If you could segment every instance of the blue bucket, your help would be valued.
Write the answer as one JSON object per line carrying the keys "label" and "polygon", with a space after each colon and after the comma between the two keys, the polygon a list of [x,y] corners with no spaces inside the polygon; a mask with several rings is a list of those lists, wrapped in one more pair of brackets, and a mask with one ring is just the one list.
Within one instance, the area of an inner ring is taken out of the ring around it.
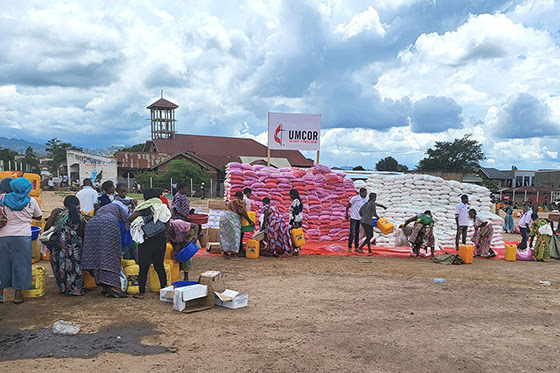
{"label": "blue bucket", "polygon": [[377,218],[373,218],[372,221],[373,226],[376,227],[377,227],[378,218],[377,220]]}
{"label": "blue bucket", "polygon": [[31,232],[32,240],[36,240],[38,238],[40,231],[41,233],[42,228],[40,227],[35,226],[31,226]]}
{"label": "blue bucket", "polygon": [[194,240],[188,244],[176,255],[174,259],[180,262],[186,262],[192,258],[195,255],[199,248],[194,242]]}
{"label": "blue bucket", "polygon": [[195,281],[177,281],[172,283],[172,285],[175,287],[182,287],[189,286],[197,284],[197,282]]}

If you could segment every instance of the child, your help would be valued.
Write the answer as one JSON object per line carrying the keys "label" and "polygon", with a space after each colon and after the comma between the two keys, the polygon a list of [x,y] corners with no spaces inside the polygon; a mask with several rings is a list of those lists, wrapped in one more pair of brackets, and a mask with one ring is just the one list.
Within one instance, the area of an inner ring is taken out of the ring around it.
{"label": "child", "polygon": [[137,201],[127,196],[127,187],[125,183],[118,183],[116,190],[117,195],[114,198],[113,203],[115,203],[125,210],[128,216],[133,212],[137,204]]}
{"label": "child", "polygon": [[[196,237],[198,236],[198,225],[187,222],[178,219],[176,220],[170,220],[170,223],[167,229],[168,239],[173,248],[173,255],[174,257],[190,242]],[[184,280],[188,281],[188,273],[192,266],[192,258],[190,260],[181,264],[180,269],[182,269],[184,273]]]}

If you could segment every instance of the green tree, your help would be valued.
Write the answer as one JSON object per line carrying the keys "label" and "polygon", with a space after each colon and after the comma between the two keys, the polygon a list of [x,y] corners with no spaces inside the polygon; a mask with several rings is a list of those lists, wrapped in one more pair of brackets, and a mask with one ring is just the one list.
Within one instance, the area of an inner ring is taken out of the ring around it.
{"label": "green tree", "polygon": [[484,187],[488,188],[491,192],[495,193],[499,191],[499,187],[500,187],[499,183],[497,180],[483,179],[482,183],[481,183]]}
{"label": "green tree", "polygon": [[23,161],[24,166],[30,166],[30,172],[34,172],[39,173],[39,160],[32,147],[30,146],[26,149],[24,157],[22,163]]}
{"label": "green tree", "polygon": [[63,168],[66,163],[66,150],[73,146],[69,143],[63,143],[55,137],[47,141],[46,146],[46,150],[52,160],[50,164],[50,169],[51,173],[55,174]]}
{"label": "green tree", "polygon": [[377,162],[376,166],[376,170],[379,171],[389,171],[404,172],[408,170],[408,167],[405,165],[399,164],[397,160],[391,156],[387,156],[389,157],[384,158]]}
{"label": "green tree", "polygon": [[160,172],[146,172],[138,174],[135,178],[144,188],[150,186],[150,178],[152,178],[152,186],[160,188],[169,188],[171,179],[173,179],[173,183],[185,182],[190,184],[191,177],[192,178],[193,186],[197,191],[202,182],[208,184],[210,180],[208,173],[196,164],[184,159],[177,159],[169,162],[167,170]]}
{"label": "green tree", "polygon": [[125,147],[118,150],[121,152],[142,152],[145,144],[141,143],[142,144],[131,145],[133,146]]}
{"label": "green tree", "polygon": [[364,166],[359,165],[355,167],[352,169],[355,171],[367,171],[362,167]]}
{"label": "green tree", "polygon": [[4,169],[8,171],[10,164],[11,161],[12,170],[16,169],[15,168],[15,158],[18,154],[18,153],[10,149],[4,148],[0,148],[0,158],[4,163]]}
{"label": "green tree", "polygon": [[418,170],[435,170],[452,171],[475,172],[478,170],[480,162],[486,158],[482,149],[482,144],[475,140],[468,134],[462,138],[456,139],[452,142],[436,141],[434,148],[431,148],[426,151],[426,157],[421,160],[417,166]]}

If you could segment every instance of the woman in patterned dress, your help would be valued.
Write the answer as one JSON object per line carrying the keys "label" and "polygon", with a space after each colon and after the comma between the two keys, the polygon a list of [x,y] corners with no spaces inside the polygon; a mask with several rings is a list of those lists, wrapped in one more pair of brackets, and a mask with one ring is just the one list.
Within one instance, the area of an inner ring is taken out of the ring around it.
{"label": "woman in patterned dress", "polygon": [[270,199],[267,197],[262,200],[263,204],[262,213],[264,217],[263,221],[264,223],[264,229],[267,235],[268,244],[267,253],[274,256],[281,257],[288,257],[292,250],[288,228],[288,227],[277,207],[270,205]]}
{"label": "woman in patterned dress", "polygon": [[412,246],[414,256],[419,258],[420,250],[423,246],[426,251],[429,247],[431,250],[431,257],[434,257],[435,241],[433,231],[434,222],[431,211],[427,210],[422,214],[412,217],[405,222],[400,228],[404,228],[413,221],[414,223],[411,233],[408,238],[408,240]]}
{"label": "woman in patterned dress", "polygon": [[475,231],[471,241],[474,243],[474,256],[478,256],[486,258],[491,258],[497,255],[495,251],[491,249],[491,242],[493,234],[493,229],[492,225],[482,218],[478,216],[476,210],[470,209],[468,213],[470,218],[473,219],[473,224]]}
{"label": "woman in patterned dress", "polygon": [[51,253],[50,258],[54,276],[61,294],[83,296],[83,274],[81,266],[81,262],[83,241],[85,222],[79,211],[79,201],[77,197],[73,196],[67,196],[64,201],[64,209],[54,209],[47,221],[45,227],[45,231],[52,227],[56,227],[57,242],[51,246]]}
{"label": "woman in patterned dress", "polygon": [[[530,227],[530,241],[529,246],[533,248],[533,253],[534,258],[538,261],[543,261],[550,258],[549,254],[550,242],[553,232],[552,227],[549,231],[547,228],[547,225],[551,224],[546,218],[539,219],[537,214],[533,214],[534,220]],[[536,236],[537,239],[533,247],[533,241]]]}
{"label": "woman in patterned dress", "polygon": [[256,224],[248,217],[243,200],[243,193],[239,191],[236,192],[234,197],[227,205],[227,209],[224,214],[220,217],[219,227],[220,231],[220,237],[221,249],[223,252],[223,256],[234,260],[238,260],[238,254],[240,249],[241,229],[241,217],[244,217],[252,227]]}
{"label": "woman in patterned dress", "polygon": [[121,255],[122,251],[120,223],[121,221],[126,229],[130,229],[127,214],[121,207],[113,203],[111,203],[100,208],[95,215],[85,226],[84,242],[82,256],[82,270],[90,270],[97,283],[103,286],[108,297],[125,298],[126,294],[122,291],[121,286],[120,274],[122,269],[121,264]]}

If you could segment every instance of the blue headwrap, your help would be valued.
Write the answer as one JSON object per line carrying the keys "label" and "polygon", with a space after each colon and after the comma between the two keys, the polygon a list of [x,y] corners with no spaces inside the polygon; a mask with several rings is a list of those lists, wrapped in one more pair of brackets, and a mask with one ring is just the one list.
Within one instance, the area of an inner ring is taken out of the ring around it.
{"label": "blue headwrap", "polygon": [[4,200],[4,204],[14,211],[20,211],[24,209],[29,203],[31,198],[29,194],[33,188],[32,183],[27,179],[23,177],[14,179],[10,183],[10,187],[12,188],[12,192],[7,194]]}

